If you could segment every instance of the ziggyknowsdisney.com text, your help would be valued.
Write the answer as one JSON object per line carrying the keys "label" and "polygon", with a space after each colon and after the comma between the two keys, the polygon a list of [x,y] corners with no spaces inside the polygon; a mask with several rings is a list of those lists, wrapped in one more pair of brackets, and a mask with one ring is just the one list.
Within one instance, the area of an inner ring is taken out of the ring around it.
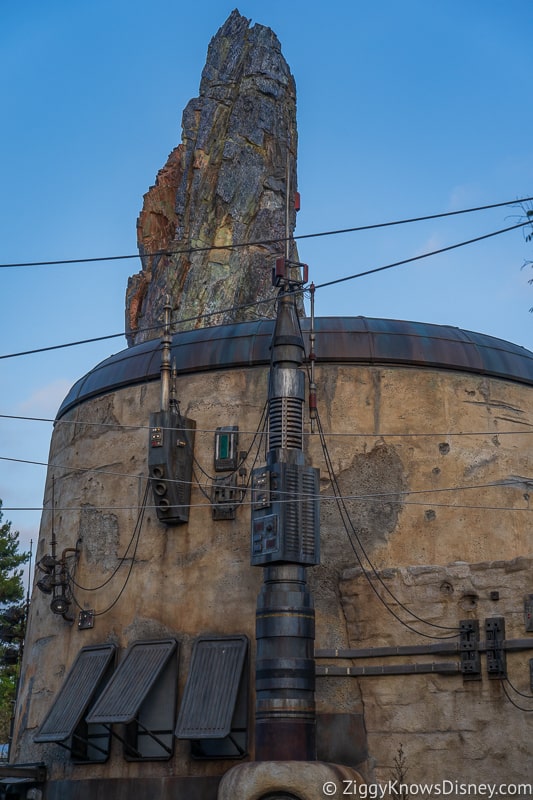
{"label": "ziggyknowsdisney.com text", "polygon": [[421,797],[481,797],[485,798],[508,797],[533,797],[533,783],[510,783],[506,784],[488,783],[471,783],[466,781],[452,780],[445,780],[439,782],[431,783],[408,783],[397,780],[390,780],[384,783],[361,784],[354,780],[328,781],[323,785],[322,789],[324,797],[341,796],[353,796],[358,797],[362,800],[384,800],[388,798]]}

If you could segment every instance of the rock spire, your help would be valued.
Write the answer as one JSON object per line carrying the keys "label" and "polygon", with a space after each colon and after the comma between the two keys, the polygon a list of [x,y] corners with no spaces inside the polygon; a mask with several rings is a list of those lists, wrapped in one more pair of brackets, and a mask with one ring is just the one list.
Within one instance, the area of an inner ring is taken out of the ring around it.
{"label": "rock spire", "polygon": [[[241,308],[247,304],[275,297],[270,274],[276,258],[285,254],[287,164],[290,176],[289,231],[291,236],[295,228],[294,195],[296,188],[296,153],[297,145],[295,84],[277,38],[270,28],[251,23],[235,9],[209,44],[206,64],[202,74],[199,97],[190,101],[182,114],[182,142],[174,149],[147,194],[136,226],[142,270],[129,279],[126,298],[126,328],[130,345],[160,336],[165,298],[170,297],[173,331],[253,319],[274,314],[274,302]],[[290,258],[297,260],[296,248],[291,244]]]}

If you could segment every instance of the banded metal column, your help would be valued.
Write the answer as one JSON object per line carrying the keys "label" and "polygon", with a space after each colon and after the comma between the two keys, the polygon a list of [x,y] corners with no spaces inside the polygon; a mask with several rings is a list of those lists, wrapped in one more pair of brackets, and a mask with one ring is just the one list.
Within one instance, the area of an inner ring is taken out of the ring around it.
{"label": "banded metal column", "polygon": [[306,583],[306,567],[319,562],[319,470],[305,466],[303,447],[303,410],[305,395],[305,378],[302,368],[304,351],[291,284],[288,280],[282,284],[272,345],[269,393],[269,446],[266,467],[254,470],[253,477],[251,564],[264,567],[262,590],[258,598],[256,616],[256,711],[255,742],[257,760],[316,760],[315,675],[314,649],[315,621],[313,601]]}

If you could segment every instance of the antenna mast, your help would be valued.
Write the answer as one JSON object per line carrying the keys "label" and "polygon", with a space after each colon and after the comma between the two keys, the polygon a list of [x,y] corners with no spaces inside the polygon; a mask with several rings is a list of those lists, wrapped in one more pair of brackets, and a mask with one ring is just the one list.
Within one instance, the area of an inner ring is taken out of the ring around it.
{"label": "antenna mast", "polygon": [[[306,582],[306,567],[319,563],[319,470],[306,465],[303,449],[303,412],[305,397],[305,375],[302,368],[305,352],[295,301],[295,290],[300,289],[307,280],[307,266],[290,261],[290,153],[288,147],[286,175],[286,228],[285,257],[277,258],[272,281],[279,288],[279,298],[271,348],[271,364],[268,386],[269,441],[266,466],[252,471],[251,564],[263,567],[263,585],[257,601],[256,618],[256,759],[260,761],[293,760],[316,761],[315,674],[314,648],[315,622],[313,599]],[[291,278],[291,267],[304,267],[304,280]]]}
{"label": "antenna mast", "polygon": [[162,350],[160,371],[161,375],[161,411],[169,411],[170,388],[171,366],[171,345],[172,341],[170,331],[170,322],[171,308],[169,296],[167,294],[164,307],[164,330],[162,338]]}

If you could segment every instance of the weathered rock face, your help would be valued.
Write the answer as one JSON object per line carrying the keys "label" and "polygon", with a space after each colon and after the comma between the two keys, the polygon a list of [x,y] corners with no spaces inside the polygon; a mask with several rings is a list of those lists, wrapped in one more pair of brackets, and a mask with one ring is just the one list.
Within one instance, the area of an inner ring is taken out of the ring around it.
{"label": "weathered rock face", "polygon": [[[144,269],[129,280],[126,298],[126,327],[129,345],[159,337],[166,295],[170,298],[174,331],[274,315],[274,302],[245,306],[275,297],[270,274],[276,256],[285,254],[286,209],[289,205],[289,234],[295,229],[295,215],[293,198],[296,187],[296,150],[297,146],[295,84],[275,34],[268,28],[257,24],[250,28],[248,20],[235,9],[211,41],[200,87],[200,96],[190,101],[182,116],[182,143],[174,149],[146,197],[137,225],[139,250]],[[290,203],[286,202],[287,168],[290,176]],[[291,245],[290,258],[297,260],[295,248]]]}

